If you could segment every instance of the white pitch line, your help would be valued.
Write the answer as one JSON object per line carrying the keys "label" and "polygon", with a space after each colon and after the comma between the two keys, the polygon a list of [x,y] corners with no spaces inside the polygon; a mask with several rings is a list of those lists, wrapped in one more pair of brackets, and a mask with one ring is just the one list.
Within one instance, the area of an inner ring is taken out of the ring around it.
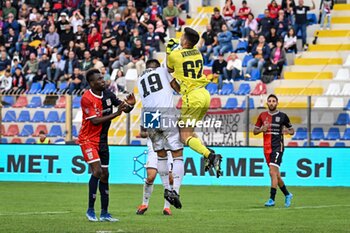
{"label": "white pitch line", "polygon": [[23,216],[28,215],[48,215],[63,214],[67,214],[71,212],[69,211],[55,211],[57,212],[51,211],[53,212],[47,211],[49,212],[23,212],[13,213],[15,212],[7,213],[0,213],[0,216],[15,216],[19,215]]}
{"label": "white pitch line", "polygon": [[299,206],[286,208],[284,207],[270,207],[251,209],[245,210],[248,211],[264,211],[268,209],[277,210],[295,209],[319,209],[326,208],[343,207],[350,207],[350,205],[320,205],[318,206]]}

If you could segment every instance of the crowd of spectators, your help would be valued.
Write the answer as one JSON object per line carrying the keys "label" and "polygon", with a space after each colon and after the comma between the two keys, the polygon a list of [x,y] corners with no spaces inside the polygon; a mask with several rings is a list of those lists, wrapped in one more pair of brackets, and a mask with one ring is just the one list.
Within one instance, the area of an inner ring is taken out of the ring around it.
{"label": "crowd of spectators", "polygon": [[[167,27],[173,27],[179,29],[184,22],[179,17],[180,12],[185,9],[188,13],[188,0],[123,0],[28,0],[20,1],[0,0],[0,89],[0,93],[7,94],[15,94],[22,93],[29,89],[32,83],[41,81],[43,88],[48,83],[53,83],[58,87],[63,83],[67,84],[67,93],[78,93],[88,87],[84,74],[89,69],[93,67],[102,69],[107,82],[111,89],[121,92],[125,91],[125,80],[124,76],[128,68],[136,68],[139,75],[145,68],[145,58],[152,58],[154,52],[160,51],[160,43],[165,41]],[[115,77],[111,77],[112,71],[116,70]]]}

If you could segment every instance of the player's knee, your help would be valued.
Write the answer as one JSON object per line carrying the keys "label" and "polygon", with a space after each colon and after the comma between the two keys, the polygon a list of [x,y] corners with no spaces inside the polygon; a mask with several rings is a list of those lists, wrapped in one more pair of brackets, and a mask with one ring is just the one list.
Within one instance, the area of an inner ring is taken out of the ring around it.
{"label": "player's knee", "polygon": [[109,172],[107,171],[102,171],[101,174],[101,178],[100,178],[102,182],[103,182],[107,183],[109,178]]}
{"label": "player's knee", "polygon": [[102,169],[95,169],[92,173],[94,174],[92,175],[98,178],[101,178],[102,173]]}

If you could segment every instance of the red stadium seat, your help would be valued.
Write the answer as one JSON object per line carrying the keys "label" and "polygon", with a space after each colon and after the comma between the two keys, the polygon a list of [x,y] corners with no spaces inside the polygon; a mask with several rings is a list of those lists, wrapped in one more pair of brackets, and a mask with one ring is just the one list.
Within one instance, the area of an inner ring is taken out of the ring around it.
{"label": "red stadium seat", "polygon": [[13,138],[11,142],[11,143],[16,144],[22,144],[22,142],[21,138]]}
{"label": "red stadium seat", "polygon": [[204,69],[203,72],[204,75],[207,76],[210,74],[212,74],[212,70],[210,69]]}
{"label": "red stadium seat", "polygon": [[2,123],[1,125],[0,134],[3,135],[4,135],[6,131],[5,132],[5,127]]}
{"label": "red stadium seat", "polygon": [[39,132],[42,131],[44,131],[46,135],[48,132],[46,125],[38,125],[33,135],[31,136],[38,137],[39,136]]}
{"label": "red stadium seat", "polygon": [[287,146],[290,147],[298,147],[298,145],[299,147],[298,142],[294,142],[292,141],[288,143]]}
{"label": "red stadium seat", "polygon": [[16,103],[11,107],[20,108],[24,107],[28,105],[28,101],[26,96],[21,96],[17,99]]}
{"label": "red stadium seat", "polygon": [[217,109],[222,107],[221,103],[221,99],[217,97],[218,98],[212,98],[210,103],[210,107],[208,108],[213,109]]}
{"label": "red stadium seat", "polygon": [[19,134],[19,129],[18,125],[13,125],[11,124],[8,129],[6,133],[4,133],[4,136],[15,136]]}
{"label": "red stadium seat", "polygon": [[251,93],[251,95],[259,95],[266,94],[267,92],[266,84],[265,84],[261,82],[259,82]]}
{"label": "red stadium seat", "polygon": [[182,105],[182,98],[180,98],[176,106],[177,109],[181,109]]}
{"label": "red stadium seat", "polygon": [[56,106],[55,104],[55,108],[65,108],[66,104],[66,100],[65,96],[60,96],[60,97],[57,101]]}
{"label": "red stadium seat", "polygon": [[330,147],[330,143],[328,142],[320,142],[319,145],[319,147]]}

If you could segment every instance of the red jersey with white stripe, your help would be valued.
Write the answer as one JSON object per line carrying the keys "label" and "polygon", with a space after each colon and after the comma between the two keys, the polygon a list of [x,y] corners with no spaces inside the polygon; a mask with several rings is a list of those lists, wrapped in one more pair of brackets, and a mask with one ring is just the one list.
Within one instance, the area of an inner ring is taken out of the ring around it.
{"label": "red jersey with white stripe", "polygon": [[264,145],[264,153],[265,155],[270,154],[273,152],[283,152],[284,150],[284,144],[283,129],[284,125],[288,129],[292,127],[292,123],[291,125],[289,118],[285,113],[278,111],[274,113],[271,113],[268,111],[264,112],[262,112],[259,116],[255,125],[255,127],[260,128],[264,125],[267,125],[268,127],[267,131],[263,133]]}

